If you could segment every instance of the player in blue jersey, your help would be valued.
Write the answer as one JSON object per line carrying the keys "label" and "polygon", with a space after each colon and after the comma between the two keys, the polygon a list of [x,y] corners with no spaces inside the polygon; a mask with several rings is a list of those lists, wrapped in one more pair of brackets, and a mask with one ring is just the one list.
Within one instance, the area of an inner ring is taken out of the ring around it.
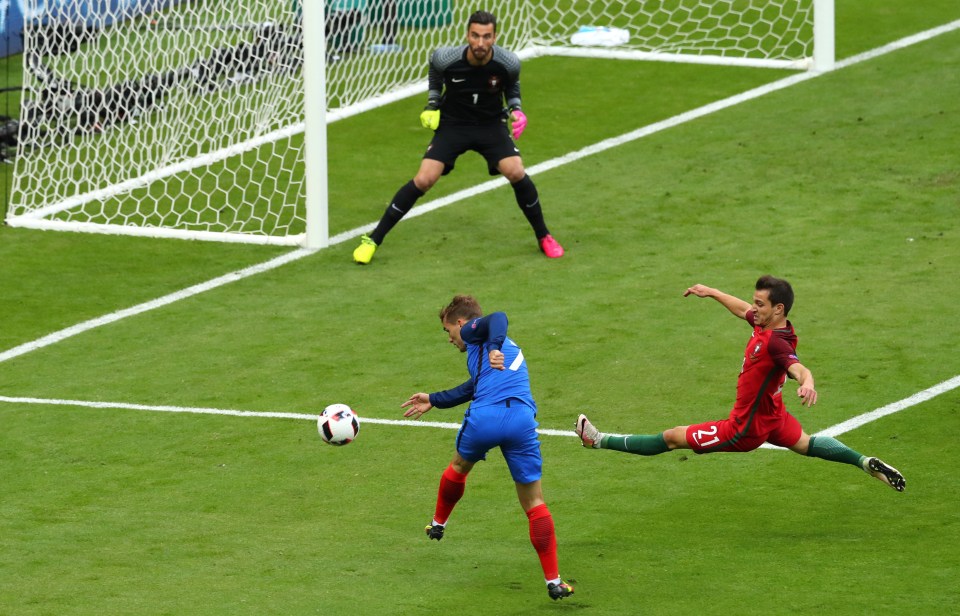
{"label": "player in blue jersey", "polygon": [[428,82],[428,103],[421,115],[421,125],[435,131],[416,176],[398,190],[373,232],[363,236],[353,255],[354,262],[368,264],[387,234],[428,190],[444,175],[452,171],[458,157],[468,151],[476,151],[484,157],[491,175],[501,174],[511,183],[517,203],[534,232],[540,249],[549,258],[560,258],[565,250],[551,235],[545,223],[536,186],[525,171],[516,141],[527,125],[527,119],[521,108],[519,75],[521,62],[514,53],[496,45],[496,17],[487,11],[476,11],[468,20],[467,45],[439,48],[431,55]]}
{"label": "player in blue jersey", "polygon": [[467,368],[471,378],[457,387],[432,393],[415,393],[401,406],[408,409],[404,416],[418,419],[433,408],[448,408],[470,402],[456,440],[456,454],[442,475],[433,520],[426,528],[428,539],[442,539],[447,521],[454,507],[463,495],[467,476],[477,462],[484,459],[490,448],[499,447],[515,482],[519,500],[528,518],[530,539],[540,559],[550,599],[560,599],[574,594],[574,588],[559,577],[555,530],[552,516],[543,498],[541,485],[542,463],[536,417],[537,408],[531,393],[527,364],[520,348],[507,335],[508,320],[504,313],[496,312],[484,317],[478,302],[470,295],[457,295],[440,313],[440,319],[451,343],[467,355]]}

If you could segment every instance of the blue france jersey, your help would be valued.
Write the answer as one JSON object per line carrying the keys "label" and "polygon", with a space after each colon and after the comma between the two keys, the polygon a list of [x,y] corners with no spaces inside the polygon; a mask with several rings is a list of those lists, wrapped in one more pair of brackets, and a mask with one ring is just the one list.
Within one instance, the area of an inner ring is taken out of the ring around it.
{"label": "blue france jersey", "polygon": [[507,336],[500,351],[504,354],[504,370],[497,370],[490,367],[487,350],[481,345],[468,344],[467,349],[467,357],[468,369],[475,384],[473,399],[476,405],[498,403],[510,398],[520,399],[535,409],[536,407],[530,387],[527,365],[520,347]]}
{"label": "blue france jersey", "polygon": [[[475,318],[460,329],[461,338],[466,346],[467,366],[471,379],[454,388],[430,394],[430,403],[437,408],[450,408],[473,400],[476,406],[495,405],[511,398],[521,400],[536,412],[536,405],[531,394],[527,365],[520,347],[507,336],[507,317],[503,312],[497,312],[484,317]],[[493,369],[489,363],[489,351],[497,348],[504,354],[504,370]]]}
{"label": "blue france jersey", "polygon": [[[503,315],[503,336],[501,341],[497,327],[484,328],[480,317],[465,324],[461,330],[461,336],[467,346],[467,367],[474,383],[473,400],[475,405],[494,404],[512,398],[522,400],[532,408],[536,409],[530,386],[528,368],[521,348],[511,339],[505,335],[506,323],[505,315]],[[496,370],[489,365],[489,350],[499,345],[504,357],[504,370]],[[490,315],[494,321],[503,313]]]}

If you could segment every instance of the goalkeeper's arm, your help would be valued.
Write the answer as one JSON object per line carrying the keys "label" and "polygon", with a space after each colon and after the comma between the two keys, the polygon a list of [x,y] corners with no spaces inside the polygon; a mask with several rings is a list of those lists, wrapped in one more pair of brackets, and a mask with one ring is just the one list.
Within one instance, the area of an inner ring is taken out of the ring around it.
{"label": "goalkeeper's arm", "polygon": [[440,112],[439,108],[442,96],[443,78],[442,72],[436,66],[434,60],[436,53],[431,58],[428,79],[428,99],[427,104],[420,116],[421,125],[425,128],[432,130],[438,129],[440,118]]}
{"label": "goalkeeper's arm", "polygon": [[444,85],[443,76],[443,72],[438,65],[438,56],[439,50],[436,50],[431,56],[428,73],[428,96],[427,109],[435,110],[439,109]]}

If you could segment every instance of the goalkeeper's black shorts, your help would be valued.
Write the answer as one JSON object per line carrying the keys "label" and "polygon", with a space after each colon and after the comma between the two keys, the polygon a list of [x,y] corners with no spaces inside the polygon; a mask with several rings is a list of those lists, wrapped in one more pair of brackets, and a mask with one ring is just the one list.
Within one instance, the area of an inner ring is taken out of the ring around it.
{"label": "goalkeeper's black shorts", "polygon": [[444,164],[443,176],[453,170],[458,157],[468,151],[474,151],[483,156],[486,161],[490,175],[499,175],[497,168],[500,161],[511,156],[520,156],[520,151],[510,136],[506,121],[497,124],[471,125],[445,124],[441,116],[441,123],[422,158],[440,161]]}

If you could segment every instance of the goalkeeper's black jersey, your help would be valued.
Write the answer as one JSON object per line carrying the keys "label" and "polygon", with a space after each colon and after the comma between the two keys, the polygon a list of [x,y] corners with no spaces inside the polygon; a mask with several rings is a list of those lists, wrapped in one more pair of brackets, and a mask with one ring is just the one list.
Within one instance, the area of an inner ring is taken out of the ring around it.
{"label": "goalkeeper's black jersey", "polygon": [[431,56],[429,72],[429,104],[441,110],[441,122],[445,124],[476,125],[499,123],[505,120],[504,106],[511,108],[520,108],[520,86],[519,82],[520,60],[514,53],[495,45],[491,49],[491,59],[483,66],[473,66],[466,60],[467,44],[456,47],[445,47],[437,49]]}

